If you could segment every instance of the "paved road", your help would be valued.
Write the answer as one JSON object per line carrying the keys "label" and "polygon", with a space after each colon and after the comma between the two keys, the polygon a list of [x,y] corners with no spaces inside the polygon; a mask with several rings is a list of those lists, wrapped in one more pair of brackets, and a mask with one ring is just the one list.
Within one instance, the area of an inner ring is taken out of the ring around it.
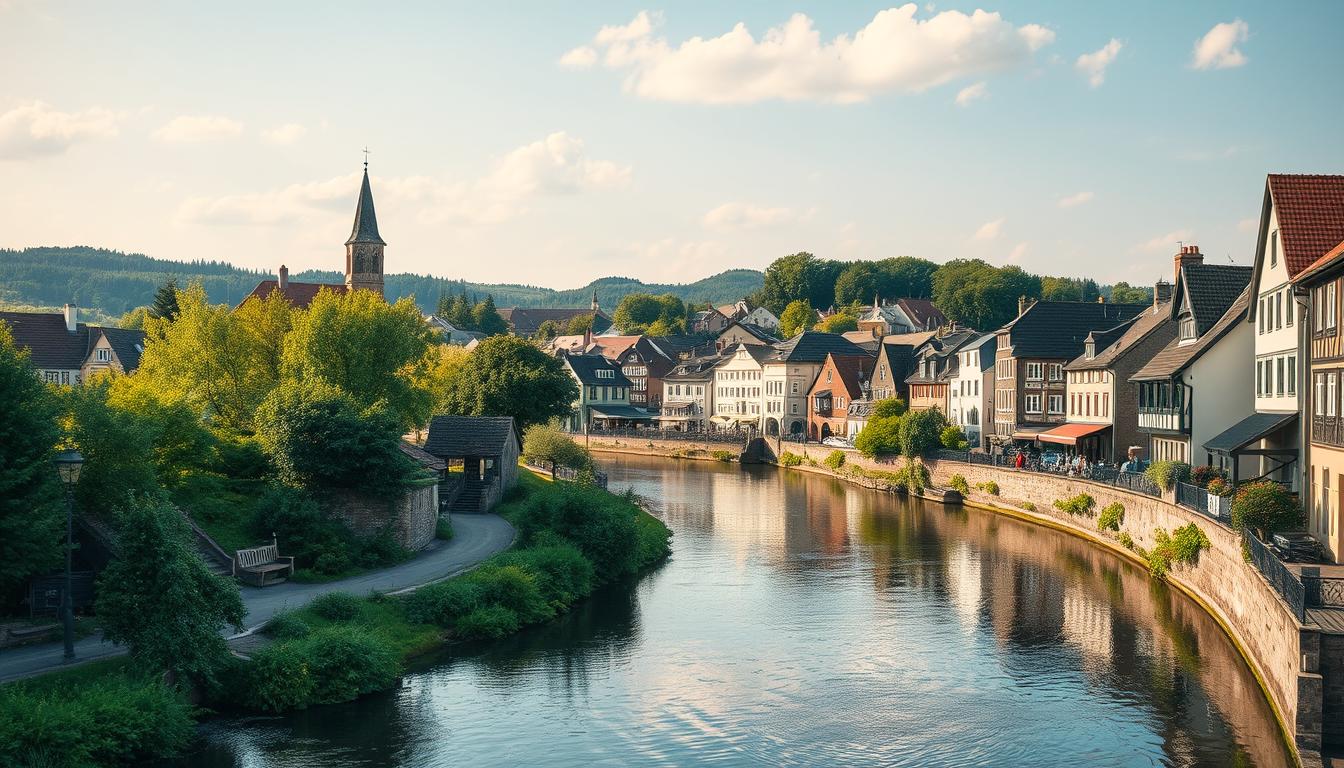
{"label": "paved road", "polygon": [[[320,584],[289,582],[264,588],[242,586],[241,590],[247,613],[244,624],[249,630],[255,629],[278,612],[300,607],[319,595],[330,592],[341,591],[364,595],[377,591],[392,592],[409,589],[453,576],[478,564],[487,558],[509,547],[514,537],[514,529],[498,515],[457,515],[453,516],[454,538],[446,542],[437,540],[414,559],[396,566],[338,581]],[[62,649],[60,642],[21,647],[0,653],[0,682],[27,677],[61,667]],[[119,655],[125,652],[121,647],[93,635],[76,642],[76,656],[80,662]]]}

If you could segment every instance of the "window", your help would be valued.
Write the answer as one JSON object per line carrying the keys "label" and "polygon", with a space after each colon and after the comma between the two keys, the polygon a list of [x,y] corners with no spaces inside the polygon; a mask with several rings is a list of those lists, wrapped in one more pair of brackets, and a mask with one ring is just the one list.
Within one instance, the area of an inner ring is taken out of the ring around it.
{"label": "window", "polygon": [[1270,262],[1271,266],[1275,266],[1277,264],[1278,246],[1278,235],[1277,231],[1272,232],[1270,238]]}
{"label": "window", "polygon": [[1258,299],[1257,322],[1257,334],[1263,334],[1265,331],[1265,301],[1263,297]]}
{"label": "window", "polygon": [[1287,396],[1296,396],[1296,380],[1297,376],[1295,355],[1289,355],[1287,358],[1286,372],[1287,376],[1286,391]]}
{"label": "window", "polygon": [[1027,381],[1040,381],[1043,379],[1044,369],[1044,364],[1037,362],[1029,362],[1027,365]]}
{"label": "window", "polygon": [[59,376],[58,372],[54,371],[44,371],[44,378],[46,382],[55,384],[59,382]]}
{"label": "window", "polygon": [[99,362],[110,362],[110,350],[105,348],[98,348],[96,351],[96,360]]}
{"label": "window", "polygon": [[1049,367],[1049,380],[1053,382],[1063,381],[1063,373],[1062,364],[1058,363],[1052,363]]}
{"label": "window", "polygon": [[1262,396],[1264,392],[1263,379],[1263,361],[1257,360],[1256,363],[1256,381],[1255,388],[1256,396]]}
{"label": "window", "polygon": [[1285,375],[1284,367],[1285,363],[1285,358],[1281,356],[1275,359],[1275,395],[1280,396],[1284,395]]}
{"label": "window", "polygon": [[1325,402],[1325,375],[1322,373],[1316,373],[1314,377],[1315,397],[1313,411],[1316,415],[1324,415],[1323,406]]}
{"label": "window", "polygon": [[1183,315],[1180,319],[1180,341],[1192,341],[1197,338],[1196,321],[1191,315]]}
{"label": "window", "polygon": [[1100,415],[1103,417],[1109,417],[1109,392],[1102,392],[1102,411]]}
{"label": "window", "polygon": [[799,386],[797,381],[793,381],[791,385],[791,394],[798,394]]}
{"label": "window", "polygon": [[1030,394],[1025,396],[1025,412],[1029,414],[1040,414],[1042,411],[1042,396],[1039,394]]}
{"label": "window", "polygon": [[1286,308],[1286,325],[1289,327],[1293,327],[1294,323],[1294,316],[1296,313],[1296,309],[1292,302],[1291,295],[1288,288],[1284,290],[1285,296],[1284,301]]}
{"label": "window", "polygon": [[1326,374],[1326,416],[1332,418],[1336,415],[1337,397],[1337,373],[1331,372]]}
{"label": "window", "polygon": [[1283,328],[1283,296],[1282,292],[1275,292],[1274,297],[1275,330]]}
{"label": "window", "polygon": [[614,370],[608,369],[598,369],[596,372],[596,377],[600,379],[610,379],[614,378]]}
{"label": "window", "polygon": [[1326,301],[1325,316],[1326,322],[1325,329],[1332,332],[1336,327],[1336,282],[1330,282],[1326,288]]}

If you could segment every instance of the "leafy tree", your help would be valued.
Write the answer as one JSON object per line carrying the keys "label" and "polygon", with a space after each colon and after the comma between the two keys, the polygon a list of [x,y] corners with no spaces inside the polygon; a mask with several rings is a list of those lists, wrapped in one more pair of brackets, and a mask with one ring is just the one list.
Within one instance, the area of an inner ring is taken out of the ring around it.
{"label": "leafy tree", "polygon": [[854,315],[847,312],[838,312],[828,317],[817,324],[816,329],[824,332],[838,334],[858,330],[857,319]]}
{"label": "leafy tree", "polygon": [[448,413],[468,415],[512,415],[522,428],[569,415],[579,393],[577,385],[559,360],[547,355],[524,340],[511,336],[495,336],[484,340],[473,350],[469,359],[448,381],[445,389],[444,410]]}
{"label": "leafy tree", "polygon": [[1041,277],[1041,299],[1051,301],[1072,301],[1077,302],[1083,300],[1082,286],[1080,282],[1069,278],[1047,277]]}
{"label": "leafy tree", "polygon": [[837,304],[846,305],[856,302],[863,303],[872,301],[882,291],[882,280],[876,263],[868,261],[860,261],[849,265],[840,272],[835,284],[835,300]]}
{"label": "leafy tree", "polygon": [[1039,298],[1041,294],[1041,279],[1029,274],[1014,266],[996,268],[979,259],[949,261],[938,268],[932,277],[934,302],[950,320],[986,330],[998,329],[1017,315],[1019,297]]}
{"label": "leafy tree", "polygon": [[880,418],[899,417],[904,415],[907,411],[907,405],[905,401],[897,397],[889,397],[877,401],[873,406],[871,414],[871,418]]}
{"label": "leafy tree", "polygon": [[760,291],[753,297],[754,303],[763,305],[778,316],[793,300],[804,299],[813,307],[828,307],[835,302],[835,284],[844,265],[838,262],[818,259],[810,253],[801,252],[777,259],[768,266],[764,274],[764,283]]}
{"label": "leafy tree", "polygon": [[314,491],[332,488],[349,488],[377,495],[394,495],[403,488],[413,468],[400,449],[401,422],[381,401],[362,409],[352,397],[332,384],[316,378],[287,381],[272,392],[260,406],[256,416],[257,435],[284,483]]}
{"label": "leafy tree", "polygon": [[148,311],[154,318],[170,320],[176,319],[179,310],[178,301],[178,289],[176,277],[169,277],[157,290],[152,304]]}
{"label": "leafy tree", "polygon": [[498,312],[492,296],[487,295],[484,301],[478,303],[473,309],[472,315],[474,325],[476,330],[488,336],[504,334],[508,332],[508,324]]}
{"label": "leafy tree", "polygon": [[150,316],[148,307],[138,307],[123,314],[117,322],[117,327],[125,329],[144,330],[146,318]]}
{"label": "leafy tree", "polygon": [[76,491],[76,497],[80,511],[105,516],[135,497],[157,492],[158,478],[153,462],[155,430],[153,425],[130,412],[110,405],[112,382],[107,379],[99,379],[65,392],[71,438],[85,459]]}
{"label": "leafy tree", "polygon": [[51,461],[53,449],[60,437],[57,420],[59,405],[57,397],[38,379],[30,365],[28,351],[15,346],[9,326],[0,320],[0,600],[28,577],[58,562],[61,556],[60,541],[64,514],[60,504],[60,487]]}
{"label": "leafy tree", "polygon": [[656,296],[645,293],[631,293],[622,298],[612,317],[614,325],[624,334],[640,334],[649,332],[651,326],[662,321],[660,328],[665,332],[660,335],[669,335],[667,331],[679,331],[684,328],[686,309],[681,299],[671,294]]}
{"label": "leafy tree", "polygon": [[902,417],[893,415],[892,416],[872,417],[855,438],[855,448],[864,456],[870,458],[899,453],[901,449],[901,427]]}
{"label": "leafy tree", "polygon": [[340,294],[321,290],[306,312],[296,313],[292,330],[285,338],[282,369],[286,379],[320,379],[333,385],[364,406],[382,401],[403,429],[424,424],[429,415],[430,404],[428,394],[413,385],[434,336],[411,299],[402,299],[391,305],[371,291],[356,291]]}
{"label": "leafy tree", "polygon": [[586,313],[572,316],[565,327],[565,333],[569,335],[581,335],[592,330],[595,315]]}
{"label": "leafy tree", "polygon": [[557,467],[566,467],[574,469],[582,469],[590,466],[592,461],[588,451],[553,424],[534,424],[527,427],[523,436],[523,454],[530,462],[550,466],[553,477]]}
{"label": "leafy tree", "polygon": [[[556,338],[562,330],[560,325],[554,320],[549,319],[540,323],[534,336],[534,340],[542,343],[550,341]],[[577,317],[572,319],[578,319]]]}
{"label": "leafy tree", "polygon": [[669,321],[659,318],[645,330],[645,334],[649,336],[658,337],[676,335],[680,334],[684,332],[684,327],[669,322]]}
{"label": "leafy tree", "polygon": [[846,265],[839,273],[835,282],[834,300],[837,305],[870,304],[875,296],[890,299],[905,297],[929,297],[932,289],[931,278],[938,265],[929,261],[912,257],[897,257],[875,261],[859,261]]}
{"label": "leafy tree", "polygon": [[463,347],[446,344],[434,344],[428,350],[423,364],[419,366],[415,386],[429,394],[431,414],[439,414],[448,413],[448,391],[450,383],[470,358],[470,353]]}
{"label": "leafy tree", "polygon": [[908,413],[901,419],[900,438],[901,453],[910,458],[921,456],[941,446],[941,432],[947,425],[947,419],[938,408]]}
{"label": "leafy tree", "polygon": [[1151,289],[1140,287],[1132,287],[1126,282],[1120,281],[1110,288],[1110,302],[1118,304],[1150,304],[1153,299]]}
{"label": "leafy tree", "polygon": [[96,608],[106,639],[129,646],[132,657],[140,668],[168,671],[185,678],[214,682],[216,671],[230,658],[221,631],[226,624],[239,629],[246,613],[236,586],[212,574],[193,548],[184,517],[162,497],[148,494],[121,508],[116,528],[121,556],[113,559],[98,581]]}
{"label": "leafy tree", "polygon": [[789,303],[780,316],[780,333],[786,338],[791,338],[812,326],[815,320],[816,314],[806,299],[798,299]]}
{"label": "leafy tree", "polygon": [[968,441],[965,434],[959,427],[950,424],[941,430],[940,437],[940,444],[945,448],[955,450],[964,450],[967,446]]}
{"label": "leafy tree", "polygon": [[1238,489],[1231,505],[1232,526],[1237,529],[1254,531],[1262,539],[1276,531],[1289,529],[1301,523],[1302,509],[1294,500],[1291,494],[1280,484],[1268,481],[1243,484]]}

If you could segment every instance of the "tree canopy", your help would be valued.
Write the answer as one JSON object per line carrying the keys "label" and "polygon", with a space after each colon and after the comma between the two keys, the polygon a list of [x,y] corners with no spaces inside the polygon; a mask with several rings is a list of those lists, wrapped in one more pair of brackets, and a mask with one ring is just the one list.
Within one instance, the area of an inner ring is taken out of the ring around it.
{"label": "tree canopy", "polygon": [[148,311],[154,318],[174,320],[178,312],[178,303],[177,299],[178,287],[176,278],[170,277],[157,289],[153,302]]}
{"label": "tree canopy", "polygon": [[1016,317],[1019,297],[1038,299],[1041,295],[1041,279],[1014,266],[998,268],[977,259],[949,261],[937,269],[933,276],[933,296],[935,304],[950,320],[981,329],[996,329]]}
{"label": "tree canopy", "polygon": [[[686,307],[681,299],[671,294],[664,294],[660,296],[644,293],[633,293],[623,297],[612,316],[613,323],[621,333],[633,335],[647,333],[654,335],[668,335],[681,332],[685,330]],[[655,334],[649,329],[657,323],[659,332]]]}
{"label": "tree canopy", "polygon": [[445,413],[465,415],[512,415],[521,427],[548,422],[552,419],[567,416],[579,394],[577,385],[559,360],[546,354],[526,341],[515,336],[495,336],[482,341],[471,353],[466,362],[445,382],[442,406]]}
{"label": "tree canopy", "polygon": [[815,330],[837,334],[858,330],[857,319],[856,315],[846,312],[836,312],[818,323]]}
{"label": "tree canopy", "polygon": [[786,338],[790,338],[808,329],[815,323],[816,313],[806,299],[797,299],[789,303],[780,316],[780,334]]}

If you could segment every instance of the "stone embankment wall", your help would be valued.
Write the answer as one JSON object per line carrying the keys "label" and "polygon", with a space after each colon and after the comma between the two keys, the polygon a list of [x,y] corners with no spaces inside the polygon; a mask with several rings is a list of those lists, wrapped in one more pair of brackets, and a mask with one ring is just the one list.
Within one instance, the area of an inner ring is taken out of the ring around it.
{"label": "stone embankment wall", "polygon": [[[1176,505],[1172,497],[1156,498],[1101,483],[959,462],[927,461],[933,484],[946,487],[954,474],[961,474],[972,488],[967,503],[1060,528],[1135,558],[1118,542],[1118,534],[1098,531],[1096,516],[1077,517],[1053,508],[1053,501],[1085,493],[1095,498],[1097,511],[1114,502],[1125,506],[1122,528],[1138,546],[1151,550],[1156,529],[1172,530],[1193,522],[1207,534],[1211,544],[1195,565],[1174,565],[1167,580],[1199,601],[1225,628],[1245,657],[1293,740],[1304,765],[1320,765],[1323,699],[1328,695],[1344,702],[1344,638],[1334,638],[1303,627],[1258,571],[1243,560],[1239,535],[1219,522]],[[628,440],[592,442],[593,450],[668,456],[684,454],[688,448],[699,448],[704,455],[689,458],[709,458],[712,451],[733,448],[722,444],[688,444],[677,441]],[[770,446],[777,452],[790,451],[819,463],[835,448],[784,443]],[[848,465],[891,471],[895,466],[866,459],[853,451],[845,451]],[[998,496],[976,489],[975,484],[991,481],[999,486]],[[1344,722],[1325,726],[1331,737],[1344,729]],[[836,475],[823,467],[804,466],[805,470]],[[1332,672],[1328,686],[1321,676],[1322,669]],[[862,478],[845,478],[865,485]]]}
{"label": "stone embankment wall", "polygon": [[343,522],[355,533],[362,536],[376,536],[388,529],[399,545],[411,551],[423,549],[434,539],[438,515],[437,504],[437,488],[433,485],[411,489],[399,499],[391,500],[352,493],[336,496],[328,506],[328,511]]}
{"label": "stone embankment wall", "polygon": [[[659,456],[703,460],[716,460],[713,454],[717,451],[727,451],[737,458],[743,451],[745,444],[698,440],[652,440],[629,437],[602,437],[590,435],[586,443],[589,450],[601,452]],[[583,436],[576,436],[576,440],[581,444],[585,444]]]}

